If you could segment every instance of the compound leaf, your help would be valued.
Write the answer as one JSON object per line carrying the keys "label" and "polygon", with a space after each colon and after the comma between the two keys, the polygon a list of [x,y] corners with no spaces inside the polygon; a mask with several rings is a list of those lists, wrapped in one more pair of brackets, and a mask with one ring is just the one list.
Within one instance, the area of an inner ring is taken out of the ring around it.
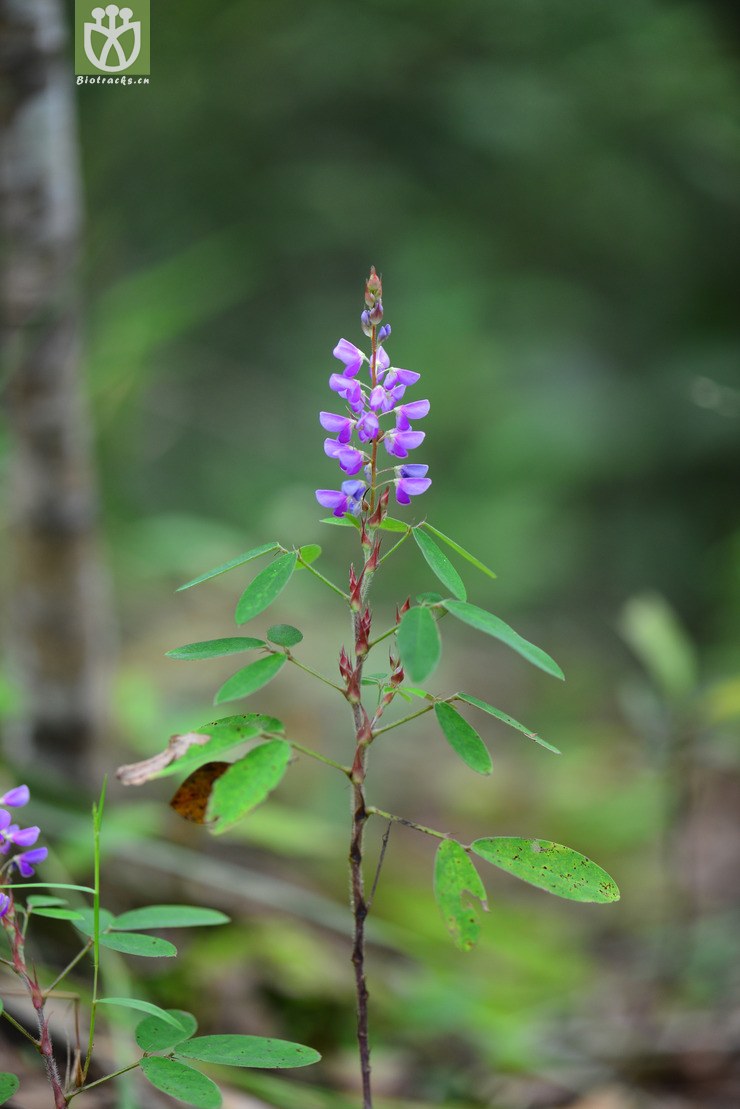
{"label": "compound leaf", "polygon": [[135,1033],[136,1042],[141,1049],[148,1052],[165,1050],[178,1044],[194,1035],[197,1030],[197,1019],[191,1014],[183,1010],[167,1009],[167,1016],[175,1018],[176,1026],[156,1016],[150,1016],[146,1018],[137,1025]]}

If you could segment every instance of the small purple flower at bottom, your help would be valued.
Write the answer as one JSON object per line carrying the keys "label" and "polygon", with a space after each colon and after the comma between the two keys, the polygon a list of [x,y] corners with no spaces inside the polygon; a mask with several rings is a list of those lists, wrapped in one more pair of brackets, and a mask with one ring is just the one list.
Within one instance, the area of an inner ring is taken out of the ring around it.
{"label": "small purple flower at bottom", "polygon": [[395,486],[396,499],[399,504],[406,505],[410,504],[410,497],[422,494],[429,488],[432,482],[426,476],[429,466],[422,464],[408,464],[395,468],[396,477]]}
{"label": "small purple flower at bottom", "polygon": [[27,804],[30,798],[30,793],[28,785],[21,785],[13,788],[0,797],[0,805],[6,805],[10,807],[21,807]]}
{"label": "small purple flower at bottom", "polygon": [[324,444],[324,450],[328,457],[336,459],[339,463],[341,469],[348,475],[353,475],[359,472],[365,461],[365,457],[363,453],[355,448],[346,445],[327,437]]}
{"label": "small purple flower at bottom", "polygon": [[16,865],[22,877],[27,878],[34,876],[34,866],[45,860],[48,854],[48,850],[45,846],[40,848],[36,848],[18,855],[12,861],[12,865]]}
{"label": "small purple flower at bottom", "polygon": [[10,897],[6,894],[0,892],[0,918],[6,915],[11,904]]}
{"label": "small purple flower at bottom", "polygon": [[341,491],[322,489],[316,490],[315,495],[318,502],[324,507],[332,509],[333,516],[340,517],[349,511],[354,515],[358,515],[361,509],[363,496],[367,487],[364,481],[355,480],[342,483]]}

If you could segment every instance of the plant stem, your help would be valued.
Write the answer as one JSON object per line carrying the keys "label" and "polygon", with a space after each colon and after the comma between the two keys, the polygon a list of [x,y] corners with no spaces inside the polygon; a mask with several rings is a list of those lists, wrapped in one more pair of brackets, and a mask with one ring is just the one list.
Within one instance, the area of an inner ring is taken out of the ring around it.
{"label": "plant stem", "polygon": [[87,1091],[125,1073],[137,1068],[140,1064],[140,1060],[137,1061],[83,1086],[72,1092],[69,1096],[70,1101],[79,1094]]}
{"label": "plant stem", "polygon": [[349,777],[352,773],[351,768],[341,764],[292,740],[288,740],[289,745],[296,750],[305,755],[341,771],[344,775]]}
{"label": "plant stem", "polygon": [[67,966],[57,977],[44,991],[44,997],[47,997],[56,987],[70,972],[77,964],[89,951],[93,944],[91,939],[72,960]]}
{"label": "plant stem", "polygon": [[[408,538],[411,533],[411,529],[408,530],[382,557],[379,561],[379,564],[383,562],[403,544]],[[385,635],[392,634],[392,632],[390,632]],[[392,631],[396,630],[395,626]],[[374,641],[378,643],[378,640]]]}
{"label": "plant stem", "polygon": [[348,600],[348,594],[346,593],[318,571],[309,563],[305,562],[299,555],[298,562],[331,589],[345,600]]}
{"label": "plant stem", "polygon": [[100,951],[100,836],[107,781],[105,777],[103,783],[99,801],[93,808],[94,871],[93,933],[93,960],[94,964],[93,979],[93,988],[90,1012],[90,1019],[87,1051],[82,1072],[83,1084],[87,1077],[91,1062],[94,1044],[98,991]]}
{"label": "plant stem", "polygon": [[398,823],[411,828],[438,839],[445,840],[449,838],[449,834],[441,832],[423,825],[399,816],[395,815],[373,806],[368,806],[365,811],[367,816],[376,815],[384,819]]}
{"label": "plant stem", "polygon": [[309,666],[299,661],[291,654],[289,650],[285,650],[285,654],[288,660],[305,672],[316,678],[339,693],[344,694],[342,687],[334,683]]}

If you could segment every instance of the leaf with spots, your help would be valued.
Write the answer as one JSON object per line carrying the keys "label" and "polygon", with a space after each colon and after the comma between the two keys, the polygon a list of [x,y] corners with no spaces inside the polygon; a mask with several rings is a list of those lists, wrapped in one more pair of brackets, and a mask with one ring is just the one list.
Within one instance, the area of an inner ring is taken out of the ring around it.
{"label": "leaf with spots", "polygon": [[619,900],[620,894],[616,883],[601,867],[577,851],[547,840],[515,837],[493,837],[475,840],[471,846],[472,851],[488,862],[526,882],[563,898],[583,902],[608,903]]}
{"label": "leaf with spots", "polygon": [[434,895],[445,923],[456,945],[460,950],[469,951],[474,947],[479,937],[480,927],[478,908],[473,899],[478,899],[487,912],[487,895],[482,882],[473,864],[462,846],[454,840],[444,840],[437,851],[434,869]]}

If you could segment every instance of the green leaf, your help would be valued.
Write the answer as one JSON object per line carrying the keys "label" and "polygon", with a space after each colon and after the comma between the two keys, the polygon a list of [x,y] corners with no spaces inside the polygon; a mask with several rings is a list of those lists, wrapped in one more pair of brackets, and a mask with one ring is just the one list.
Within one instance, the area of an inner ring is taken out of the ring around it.
{"label": "green leaf", "polygon": [[454,540],[425,521],[421,526],[441,540],[448,546],[472,565],[492,579],[496,579],[497,575],[488,567]]}
{"label": "green leaf", "polygon": [[217,822],[212,831],[216,834],[221,834],[263,801],[281,780],[286,770],[292,754],[290,745],[281,740],[274,740],[254,748],[242,759],[232,765],[214,784],[208,805],[207,820]]}
{"label": "green leaf", "polygon": [[141,1049],[148,1052],[165,1050],[175,1046],[194,1035],[197,1030],[197,1019],[191,1014],[183,1010],[169,1009],[165,1011],[169,1017],[174,1017],[177,1023],[175,1027],[156,1016],[147,1017],[137,1025],[135,1033],[136,1042]]}
{"label": "green leaf", "polygon": [[286,1041],[246,1035],[211,1035],[193,1038],[178,1050],[180,1055],[205,1062],[242,1067],[269,1068],[294,1068],[312,1064],[320,1060],[320,1054],[312,1048]]}
{"label": "green leaf", "polygon": [[493,716],[517,730],[543,747],[556,754],[561,754],[560,750],[543,739],[508,714],[484,701],[465,693],[458,693],[456,697],[472,705]]}
{"label": "green leaf", "polygon": [[186,590],[207,580],[225,573],[254,559],[279,548],[280,544],[275,541],[252,549],[221,565],[201,575],[179,587],[177,591]]}
{"label": "green leaf", "polygon": [[119,952],[146,957],[174,957],[177,953],[176,947],[167,940],[138,933],[114,932],[105,932],[100,935],[100,945]]}
{"label": "green leaf", "polygon": [[182,773],[186,775],[205,763],[219,759],[222,754],[236,746],[257,738],[267,732],[284,731],[284,725],[275,718],[255,713],[250,713],[221,718],[203,725],[196,729],[197,734],[208,735],[212,738],[205,744],[194,744],[178,759],[150,775],[150,780]]}
{"label": "green leaf", "polygon": [[317,544],[308,544],[299,548],[298,555],[300,560],[297,567],[298,570],[303,569],[318,559],[322,552],[321,546]]}
{"label": "green leaf", "polygon": [[0,1075],[0,1105],[5,1103],[18,1089],[20,1084],[19,1079],[13,1074],[3,1071]]}
{"label": "green leaf", "polygon": [[477,732],[451,705],[439,701],[435,706],[435,713],[443,733],[450,744],[468,766],[477,773],[486,775],[492,772],[492,760],[487,748]]}
{"label": "green leaf", "polygon": [[111,930],[144,930],[164,928],[176,928],[219,925],[229,922],[230,918],[223,913],[209,908],[174,904],[170,904],[149,906],[128,911],[114,918],[110,925]]}
{"label": "green leaf", "polygon": [[272,642],[280,646],[287,647],[291,647],[299,643],[303,640],[303,633],[293,626],[288,624],[277,624],[270,627],[267,633],[267,638]]}
{"label": "green leaf", "polygon": [[82,913],[66,908],[43,907],[33,909],[34,916],[40,916],[46,918],[73,921],[82,919]]}
{"label": "green leaf", "polygon": [[64,889],[94,894],[95,890],[91,887],[80,885],[63,883],[45,882],[21,882],[19,883],[9,883],[3,884],[3,889],[26,890],[33,888]]}
{"label": "green leaf", "polygon": [[129,1008],[147,1013],[170,1026],[179,1033],[186,1034],[186,1030],[176,1016],[154,1004],[141,1000],[128,998],[111,997],[98,999],[98,1004],[107,1004],[119,1007]]}
{"label": "green leaf", "polygon": [[495,837],[476,840],[471,846],[472,850],[483,859],[524,881],[563,898],[584,902],[610,903],[619,900],[619,889],[609,875],[599,866],[583,855],[569,848],[547,840],[512,837]]}
{"label": "green leaf", "polygon": [[214,703],[218,704],[248,696],[261,688],[272,680],[287,662],[285,655],[279,654],[272,654],[244,667],[227,680],[218,691],[214,699]]}
{"label": "green leaf", "polygon": [[398,646],[405,670],[414,682],[424,681],[435,669],[441,656],[441,641],[436,622],[429,609],[421,606],[410,608],[403,616],[396,634]]}
{"label": "green leaf", "polygon": [[191,643],[166,652],[167,657],[184,660],[199,660],[220,657],[244,651],[262,648],[266,645],[263,640],[247,637],[232,637]]}
{"label": "green leaf", "polygon": [[143,1074],[154,1087],[188,1105],[204,1109],[218,1109],[222,1104],[222,1095],[217,1085],[209,1078],[193,1068],[171,1058],[152,1056],[142,1058],[140,1065]]}
{"label": "green leaf", "polygon": [[354,516],[347,515],[339,517],[332,516],[320,519],[320,522],[334,526],[347,527],[353,527],[359,530],[360,522]]}
{"label": "green leaf", "polygon": [[414,538],[424,558],[434,574],[450,593],[460,600],[467,601],[467,594],[463,581],[455,568],[446,555],[426,533],[419,528],[414,528],[413,533]]}
{"label": "green leaf", "polygon": [[27,899],[27,907],[34,909],[42,907],[63,906],[69,904],[67,899],[43,895],[33,895]]}
{"label": "green leaf", "polygon": [[418,604],[437,605],[442,603],[444,599],[442,595],[434,591],[427,591],[421,593],[416,596],[416,600]]}
{"label": "green leaf", "polygon": [[297,552],[289,552],[278,557],[257,575],[240,597],[236,609],[236,624],[244,624],[259,614],[271,605],[285,588],[295,570],[297,559]]}
{"label": "green leaf", "polygon": [[486,890],[474,866],[462,846],[454,840],[445,840],[440,845],[435,858],[434,875],[434,895],[443,918],[456,946],[463,951],[470,951],[477,942],[480,931],[479,913],[471,897],[479,900],[487,912]]}
{"label": "green leaf", "polygon": [[[78,910],[79,920],[75,922],[75,928],[80,931],[85,935],[92,937],[94,933],[94,911],[92,907],[85,907]],[[99,925],[101,933],[107,929],[114,918],[113,914],[108,910],[101,907],[99,914]]]}
{"label": "green leaf", "polygon": [[434,695],[423,689],[417,687],[407,686],[403,686],[402,691],[415,697],[428,700],[434,700]]}
{"label": "green leaf", "polygon": [[393,532],[407,532],[411,530],[411,526],[403,521],[396,519],[392,517],[386,516],[380,526],[380,530],[383,530]]}
{"label": "green leaf", "polygon": [[500,618],[476,606],[463,601],[444,601],[444,607],[456,618],[474,628],[500,640],[535,666],[560,679],[564,679],[563,672],[556,662],[540,648],[523,638]]}

